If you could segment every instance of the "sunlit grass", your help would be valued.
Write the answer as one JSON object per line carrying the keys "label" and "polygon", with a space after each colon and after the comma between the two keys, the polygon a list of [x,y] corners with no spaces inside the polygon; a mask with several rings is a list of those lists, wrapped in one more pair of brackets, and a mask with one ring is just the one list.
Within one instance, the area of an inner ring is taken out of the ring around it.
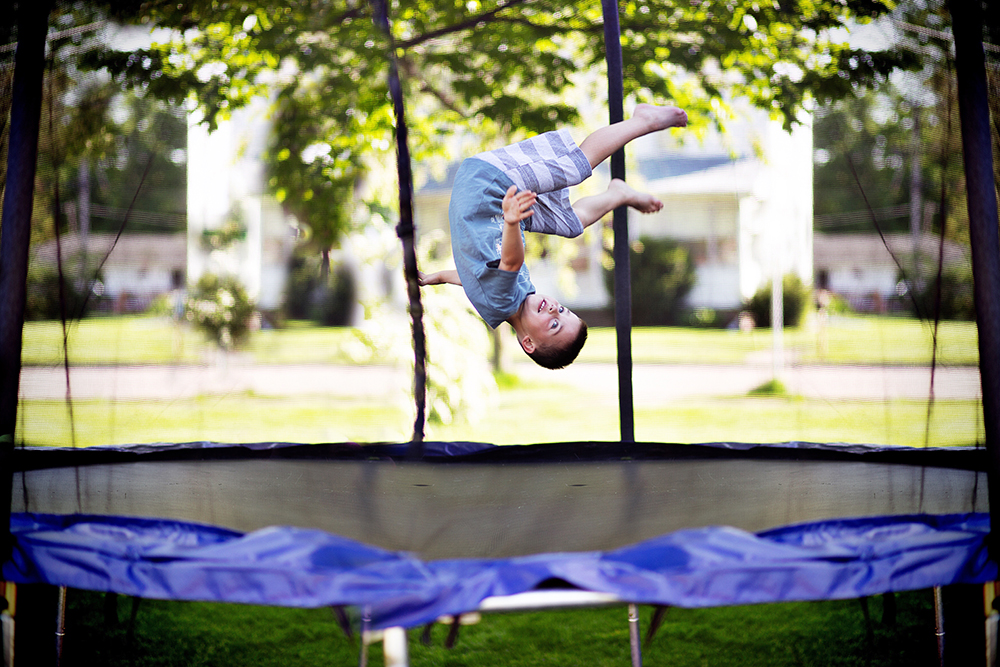
{"label": "sunlit grass", "polygon": [[[85,445],[212,440],[226,442],[271,441],[313,442],[409,440],[413,430],[414,410],[408,385],[386,388],[381,398],[340,398],[325,396],[264,397],[242,392],[159,400],[74,400],[72,426],[67,405],[59,400],[26,400],[20,405],[18,439],[31,444]],[[636,405],[635,438],[650,441],[699,442],[715,441],[778,442],[793,440],[852,442],[917,446],[970,445],[984,440],[979,401],[937,401],[929,412],[927,400],[862,401],[808,399],[777,393],[748,396],[725,396],[720,397],[673,402],[660,406]],[[571,387],[563,383],[525,381],[510,373],[499,376],[500,398],[480,419],[452,424],[426,424],[427,439],[485,441],[500,444],[621,439],[616,387]],[[212,362],[214,350],[195,332],[164,317],[117,317],[83,320],[70,328],[70,354],[73,364],[182,364]],[[908,318],[852,317],[832,319],[821,339],[814,325],[787,331],[786,347],[794,359],[807,362],[896,364],[927,363],[931,352],[929,326]],[[770,353],[770,333],[678,328],[637,328],[633,333],[634,363],[739,364]],[[285,329],[257,331],[238,357],[242,362],[351,364],[358,356],[359,336],[352,328],[326,328],[292,321]],[[972,323],[943,322],[939,334],[939,362],[951,364],[976,363],[976,334]],[[30,363],[56,365],[61,359],[61,328],[56,322],[27,323],[23,358]],[[577,363],[615,362],[614,330],[597,328]]]}
{"label": "sunlit grass", "polygon": [[[785,330],[783,345],[790,358],[802,363],[894,365],[929,363],[934,347],[933,325],[910,318],[862,316],[832,318],[826,325],[820,326],[815,322]],[[631,333],[632,358],[635,363],[744,363],[773,349],[771,329],[757,329],[746,333],[736,330],[665,327],[637,327]],[[978,363],[978,341],[975,323],[947,321],[939,324],[936,360],[944,365],[974,365]],[[595,328],[590,331],[587,344],[579,357],[579,361],[615,363],[617,357],[615,331],[611,328]]]}
{"label": "sunlit grass", "polygon": [[[822,328],[814,322],[784,331],[784,346],[790,358],[803,363],[898,365],[930,363],[933,346],[933,326],[910,318],[865,316],[835,317]],[[71,363],[80,365],[157,364],[199,363],[212,356],[213,347],[197,332],[186,325],[162,317],[126,316],[88,319],[69,325],[69,352]],[[734,330],[663,327],[638,327],[631,332],[633,363],[743,363],[770,352],[773,345],[770,329],[741,332]],[[255,331],[239,354],[258,363],[354,363],[358,358],[360,342],[356,330],[348,327],[334,328],[291,322],[282,328]],[[938,334],[937,361],[950,365],[974,365],[978,363],[977,335],[974,322],[941,322]],[[29,322],[25,324],[22,362],[27,365],[56,365],[62,363],[62,330],[59,322]],[[616,363],[617,354],[615,329],[594,327],[578,362]]]}
{"label": "sunlit grass", "polygon": [[[143,364],[198,363],[209,348],[202,336],[189,327],[166,318],[145,316],[122,316],[103,318],[89,318],[67,324],[67,346],[71,363],[79,365],[100,364]],[[57,365],[63,362],[63,329],[61,323],[56,321],[25,322],[22,339],[22,365]]]}
{"label": "sunlit grass", "polygon": [[219,442],[372,442],[409,440],[412,427],[403,394],[396,396],[395,400],[369,401],[336,400],[320,396],[262,397],[246,393],[160,401],[106,400],[74,400],[72,421],[65,401],[54,400],[23,401],[20,408],[20,440],[33,445],[85,446],[119,444],[208,441]]}
{"label": "sunlit grass", "polygon": [[939,401],[934,404],[928,423],[926,402],[900,400],[888,402],[852,401],[832,401],[757,396],[744,398],[693,400],[660,409],[637,408],[635,412],[636,440],[659,442],[756,442],[767,443],[795,441],[828,443],[832,442],[921,447],[926,446],[971,446],[985,441],[980,407],[977,401]]}
{"label": "sunlit grass", "polygon": [[[35,445],[83,446],[157,442],[217,441],[222,442],[373,442],[410,440],[415,408],[403,388],[395,388],[380,399],[347,399],[322,396],[265,397],[244,393],[159,401],[79,400],[73,402],[72,432],[68,406],[61,400],[22,401],[19,415],[19,440]],[[635,439],[653,442],[842,442],[915,446],[973,445],[984,440],[980,404],[976,401],[936,401],[928,422],[926,401],[836,401],[765,395],[687,399],[659,407],[635,407]],[[522,383],[501,390],[498,403],[478,421],[425,425],[426,439],[483,441],[501,445],[573,441],[616,441],[622,437],[616,395],[598,395],[579,388]]]}
{"label": "sunlit grass", "polygon": [[[142,316],[119,316],[87,319],[68,324],[68,347],[71,364],[82,365],[184,364],[201,363],[213,359],[217,353],[213,345],[200,333],[187,324],[164,317]],[[288,363],[324,363],[347,364],[354,363],[360,341],[355,329],[344,327],[320,327],[308,323],[292,321],[281,329],[264,329],[253,332],[244,346],[235,354],[259,363],[279,364]],[[25,322],[23,338],[22,363],[26,365],[57,365],[63,362],[63,334],[61,322]]]}

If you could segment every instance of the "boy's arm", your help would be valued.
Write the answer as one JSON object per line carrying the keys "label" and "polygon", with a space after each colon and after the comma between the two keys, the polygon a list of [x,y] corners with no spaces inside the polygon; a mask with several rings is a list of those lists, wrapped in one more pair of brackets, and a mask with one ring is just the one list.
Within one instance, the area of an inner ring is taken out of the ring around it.
{"label": "boy's arm", "polygon": [[504,224],[502,234],[499,269],[507,271],[518,271],[524,263],[524,247],[520,226],[520,222],[533,214],[531,207],[535,202],[537,196],[534,192],[528,191],[517,192],[516,186],[512,185],[506,193],[502,203],[502,207],[504,215]]}
{"label": "boy's arm", "polygon": [[445,270],[429,274],[419,273],[419,284],[422,286],[426,285],[447,284],[462,285],[461,280],[456,269]]}

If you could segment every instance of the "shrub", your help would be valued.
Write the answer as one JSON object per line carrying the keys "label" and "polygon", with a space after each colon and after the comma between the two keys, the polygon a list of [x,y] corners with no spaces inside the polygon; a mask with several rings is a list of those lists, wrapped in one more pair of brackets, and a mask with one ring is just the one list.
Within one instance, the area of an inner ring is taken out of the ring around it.
{"label": "shrub", "polygon": [[[632,303],[632,325],[639,326],[677,324],[681,322],[685,308],[685,299],[695,283],[695,270],[689,252],[677,242],[669,239],[642,238],[630,249],[630,268]],[[612,269],[605,272],[605,283],[610,293],[614,294],[614,277]]]}
{"label": "shrub", "polygon": [[[807,304],[811,303],[811,289],[803,283],[797,275],[789,274],[783,277],[782,287],[783,326],[795,326],[799,324]],[[769,281],[766,285],[759,289],[747,303],[746,308],[752,315],[757,326],[766,327],[771,325],[771,300],[772,282]]]}
{"label": "shrub", "polygon": [[70,276],[79,275],[78,263],[67,263],[63,283],[65,302],[65,313],[62,312],[59,293],[60,285],[59,274],[55,268],[32,262],[27,273],[25,315],[25,320],[61,320],[64,314],[67,320],[83,318],[94,305],[96,298],[87,299],[87,292]]}
{"label": "shrub", "polygon": [[[973,287],[973,278],[970,265],[945,269],[942,273],[941,280],[941,295],[939,319],[975,321],[975,309]],[[926,286],[916,296],[922,317],[934,320],[936,313],[936,279],[927,280]]]}
{"label": "shrub", "polygon": [[190,293],[185,305],[185,317],[221,348],[229,350],[235,348],[245,340],[250,331],[255,311],[255,307],[239,280],[232,276],[221,277],[211,274],[205,274],[199,280]]}
{"label": "shrub", "polygon": [[854,312],[849,301],[846,297],[827,290],[818,290],[816,293],[816,308],[822,310],[825,306],[825,312],[830,315],[847,315]]}
{"label": "shrub", "polygon": [[308,320],[327,326],[343,326],[349,324],[352,307],[356,299],[356,287],[352,274],[346,266],[340,265],[334,267],[330,270],[325,284],[321,277],[319,259],[296,252],[291,261],[289,284],[285,301],[285,314],[290,319]]}

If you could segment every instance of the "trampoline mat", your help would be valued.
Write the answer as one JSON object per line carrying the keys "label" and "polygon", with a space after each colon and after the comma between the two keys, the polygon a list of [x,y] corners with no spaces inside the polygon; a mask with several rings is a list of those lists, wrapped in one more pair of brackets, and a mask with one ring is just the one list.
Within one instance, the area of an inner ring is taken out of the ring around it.
{"label": "trampoline mat", "polygon": [[272,525],[314,528],[388,550],[410,552],[425,560],[449,558],[504,558],[541,553],[612,550],[682,529],[707,526],[730,526],[752,532],[833,518],[918,514],[957,514],[988,511],[985,473],[976,469],[922,465],[850,455],[804,458],[796,454],[783,461],[771,448],[762,453],[730,452],[724,456],[690,456],[685,445],[685,457],[569,460],[510,456],[479,461],[460,456],[444,456],[448,462],[379,457],[309,458],[262,456],[167,460],[130,459],[59,467],[28,466],[14,477],[13,511],[53,514],[88,514],[177,519],[249,532]]}

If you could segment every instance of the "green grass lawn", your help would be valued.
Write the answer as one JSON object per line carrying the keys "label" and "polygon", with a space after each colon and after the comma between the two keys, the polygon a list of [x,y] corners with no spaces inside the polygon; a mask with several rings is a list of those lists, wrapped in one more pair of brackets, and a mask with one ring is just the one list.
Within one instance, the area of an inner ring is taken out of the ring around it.
{"label": "green grass lawn", "polygon": [[[213,346],[198,332],[189,326],[164,317],[143,316],[91,317],[67,326],[69,358],[74,365],[182,364],[202,363],[214,354]],[[291,321],[284,328],[261,330],[253,333],[240,353],[259,363],[353,363],[352,350],[358,346],[358,337],[352,328],[319,327],[305,323]],[[63,330],[59,321],[25,322],[23,336],[22,365],[60,365],[63,360]]]}
{"label": "green grass lawn", "polygon": [[[229,442],[357,442],[409,441],[412,430],[414,407],[401,389],[380,400],[338,400],[320,396],[272,397],[238,394],[163,401],[126,401],[74,400],[72,433],[66,403],[58,400],[21,402],[19,438],[28,444],[88,446],[102,444],[208,441]],[[635,408],[635,434],[638,441],[669,442],[783,442],[787,441],[840,442],[918,446],[973,445],[984,440],[980,404],[975,401],[939,401],[934,405],[928,431],[927,404],[922,401],[875,402],[806,400],[794,397],[737,396],[683,401],[661,407]],[[472,440],[504,445],[572,441],[620,440],[617,398],[611,394],[598,397],[582,389],[528,384],[502,390],[497,404],[479,421],[426,425],[427,440]],[[525,415],[544,415],[545,419],[524,419]]]}
{"label": "green grass lawn", "polygon": [[[71,363],[80,365],[99,364],[147,364],[196,363],[207,348],[201,336],[190,328],[165,318],[141,316],[120,316],[122,317],[90,318],[66,324],[67,347]],[[60,365],[63,361],[63,327],[58,321],[25,322],[22,337],[22,365]]]}
{"label": "green grass lawn", "polygon": [[[72,427],[67,406],[61,400],[25,400],[21,404],[19,439],[32,444],[85,445],[204,440],[231,442],[271,440],[305,442],[408,440],[412,432],[413,409],[409,386],[388,387],[380,400],[348,400],[319,396],[279,398],[233,393],[156,401],[74,400]],[[777,442],[792,440],[854,442],[916,446],[970,444],[983,441],[979,401],[936,401],[928,419],[928,401],[809,400],[793,396],[741,396],[735,395],[635,408],[635,433],[638,440],[688,442],[720,441]],[[502,444],[583,440],[618,440],[620,435],[616,390],[518,381],[516,377],[502,388],[498,400],[479,421],[426,425],[428,439],[487,441]],[[73,365],[190,364],[212,359],[212,348],[195,332],[166,318],[146,317],[90,318],[70,326],[70,350]],[[815,326],[788,330],[786,345],[802,362],[841,364],[877,363],[887,365],[928,362],[931,351],[929,326],[908,318],[850,317],[833,319],[821,340]],[[738,364],[770,350],[770,334],[765,329],[749,333],[707,329],[639,328],[632,335],[635,363],[667,363]],[[357,332],[349,328],[325,328],[294,322],[282,329],[255,332],[240,359],[272,364],[307,363],[349,364],[361,357]],[[61,363],[61,327],[52,321],[26,324],[23,356],[26,364],[55,366]],[[971,323],[943,322],[939,334],[939,363],[974,364],[977,357],[975,329]],[[615,331],[596,327],[578,363],[614,362]],[[545,419],[524,420],[524,414],[546,415]]]}
{"label": "green grass lawn", "polygon": [[[933,335],[931,326],[910,318],[865,316],[837,317],[821,329],[814,324],[786,330],[784,344],[791,358],[804,363],[855,364],[927,364],[931,358]],[[69,325],[69,355],[73,364],[161,364],[198,363],[211,354],[211,346],[190,327],[161,317],[125,316],[109,318],[90,318]],[[746,333],[728,330],[669,327],[640,327],[631,332],[634,363],[743,363],[757,354],[772,350],[772,338],[768,328]],[[352,328],[327,328],[292,322],[282,329],[263,330],[253,333],[243,353],[258,363],[353,363],[358,357],[358,337]],[[26,365],[57,365],[62,363],[62,328],[58,322],[27,322],[24,328],[22,362]],[[977,337],[974,322],[941,322],[938,338],[938,362],[951,365],[974,365],[978,363]],[[616,363],[615,329],[594,327],[578,362]]]}
{"label": "green grass lawn", "polygon": [[[789,356],[802,363],[897,365],[929,363],[933,346],[933,330],[931,325],[909,318],[862,316],[837,317],[821,329],[815,323],[785,330],[784,346]],[[756,353],[771,352],[773,345],[770,329],[759,329],[747,333],[731,330],[666,327],[639,327],[632,330],[632,355],[635,363],[743,363]],[[974,365],[978,363],[977,335],[974,322],[947,322],[940,323],[938,335],[938,362],[954,365]],[[579,361],[615,363],[616,358],[616,341],[614,328],[595,328],[590,331],[587,344],[579,357]]]}
{"label": "green grass lawn", "polygon": [[[870,599],[871,635],[858,601],[849,600],[700,609],[672,609],[651,643],[643,648],[643,664],[691,667],[879,666],[902,665],[917,667],[937,664],[931,591],[898,593],[896,625],[882,623],[882,598]],[[127,630],[131,605],[127,599],[118,599],[120,623],[105,626],[101,594],[70,590],[64,663],[73,665],[185,667],[302,667],[358,664],[359,640],[345,638],[329,609],[286,609],[224,604],[142,600],[131,639]],[[606,608],[484,615],[479,623],[463,627],[454,648],[443,648],[447,627],[438,624],[431,631],[431,646],[420,643],[421,627],[408,631],[411,666],[494,667],[498,665],[611,667],[630,664],[627,611],[623,606]],[[381,643],[369,646],[369,665],[384,665]],[[640,606],[640,628],[648,629],[653,609]]]}

